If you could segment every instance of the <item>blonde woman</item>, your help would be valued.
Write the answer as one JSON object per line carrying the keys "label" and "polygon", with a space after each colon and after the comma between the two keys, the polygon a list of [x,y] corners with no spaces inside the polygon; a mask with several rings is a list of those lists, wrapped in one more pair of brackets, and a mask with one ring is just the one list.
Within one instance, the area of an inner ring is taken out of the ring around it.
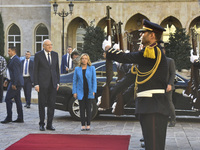
{"label": "blonde woman", "polygon": [[[79,64],[78,67],[75,68],[75,70],[73,78],[73,86],[72,93],[75,99],[76,98],[77,98],[79,102],[80,113],[81,125],[81,131],[88,130],[90,130],[91,112],[91,99],[93,99],[95,98],[95,94],[97,90],[97,85],[95,67],[90,65],[92,64],[91,63],[89,55],[85,53],[83,53],[80,58]],[[85,113],[86,111],[86,115],[85,117]]]}

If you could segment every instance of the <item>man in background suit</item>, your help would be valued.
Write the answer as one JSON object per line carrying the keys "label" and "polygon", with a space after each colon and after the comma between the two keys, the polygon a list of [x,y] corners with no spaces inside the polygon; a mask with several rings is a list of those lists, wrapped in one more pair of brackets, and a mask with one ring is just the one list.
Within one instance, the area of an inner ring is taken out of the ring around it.
{"label": "man in background suit", "polygon": [[70,45],[67,50],[67,53],[66,54],[62,56],[61,67],[61,74],[66,74],[71,70],[73,69],[73,65],[71,55],[72,51],[72,47]]}
{"label": "man in background suit", "polygon": [[[173,90],[175,89],[174,84],[175,75],[176,69],[174,60],[172,58],[166,57],[168,66],[168,70],[167,79],[168,82],[166,90],[166,95],[169,102],[170,118],[170,122],[168,126],[170,127],[174,127],[176,123],[176,118],[175,109],[172,98]],[[165,47],[163,46],[162,46],[164,54],[166,53]]]}
{"label": "man in background suit", "polygon": [[8,54],[10,58],[9,62],[7,66],[7,67],[9,71],[9,76],[6,78],[9,78],[4,82],[4,86],[7,86],[8,81],[7,80],[10,80],[7,90],[6,98],[5,99],[7,111],[7,116],[4,121],[1,121],[1,123],[8,123],[12,121],[12,99],[14,98],[16,104],[18,116],[16,120],[12,122],[21,123],[23,123],[24,122],[23,117],[23,113],[21,99],[21,92],[20,92],[22,85],[23,87],[24,82],[21,71],[21,66],[19,57],[16,54],[16,48],[14,47],[10,47],[8,50]]}
{"label": "man in background suit", "polygon": [[44,124],[45,116],[45,106],[47,106],[47,124],[46,129],[48,130],[55,130],[55,129],[52,125],[52,123],[54,115],[55,103],[57,91],[59,87],[60,76],[59,73],[59,64],[58,55],[56,52],[52,51],[52,45],[51,40],[47,39],[43,41],[43,49],[45,50],[40,51],[35,54],[34,63],[34,81],[35,89],[38,93],[38,99],[39,115],[40,119],[39,126],[40,131],[44,131],[45,129],[44,127],[45,123]]}
{"label": "man in background suit", "polygon": [[22,60],[21,64],[22,74],[23,72],[24,84],[24,88],[23,86],[24,92],[26,103],[24,106],[25,107],[30,108],[31,100],[32,82],[33,84],[33,64],[34,66],[33,62],[34,63],[30,58],[31,54],[30,51],[27,51],[25,55],[26,59],[24,60]]}

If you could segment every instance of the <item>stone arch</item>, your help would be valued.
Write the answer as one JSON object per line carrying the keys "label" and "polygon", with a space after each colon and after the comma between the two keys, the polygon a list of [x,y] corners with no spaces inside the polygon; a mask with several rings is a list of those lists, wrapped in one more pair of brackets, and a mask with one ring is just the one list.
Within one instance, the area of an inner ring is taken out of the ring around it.
{"label": "stone arch", "polygon": [[[108,18],[105,17],[101,19],[100,19],[98,23],[97,22],[97,26],[101,28],[103,30],[104,30],[105,33],[107,33],[107,30],[104,29],[107,27],[107,23],[106,19]],[[112,26],[114,22],[115,22],[111,17],[111,24]]]}
{"label": "stone arch", "polygon": [[142,28],[143,25],[142,24],[143,19],[145,19],[150,20],[147,17],[139,13],[136,14],[129,18],[125,25],[125,29],[124,30],[126,34],[124,34],[124,35],[127,40],[125,41],[124,42],[125,47],[131,51],[137,51],[139,47],[139,44],[137,44],[139,41],[139,34],[138,30]]}
{"label": "stone arch", "polygon": [[200,16],[197,16],[197,17],[193,19],[189,25],[189,28],[188,32],[189,30],[189,35],[191,35],[191,30],[190,29],[193,28],[194,28],[197,33],[198,33],[197,36],[197,40],[198,44],[196,45],[200,45]]}
{"label": "stone arch", "polygon": [[65,42],[66,40],[66,44],[65,47],[70,46],[74,47],[72,48],[77,48],[77,29],[81,27],[81,28],[85,28],[89,25],[88,24],[84,19],[80,17],[77,17],[73,19],[69,24],[67,28],[67,36]]}
{"label": "stone arch", "polygon": [[182,28],[182,24],[181,23],[176,17],[173,16],[169,16],[163,20],[160,25],[165,28],[167,28],[167,26],[170,26],[170,28],[173,24],[176,28],[179,27],[177,28]]}
{"label": "stone arch", "polygon": [[163,20],[160,25],[167,30],[163,32],[163,41],[166,43],[168,43],[170,33],[174,33],[177,27],[178,28],[182,28],[182,24],[181,23],[176,17],[172,16],[169,16]]}

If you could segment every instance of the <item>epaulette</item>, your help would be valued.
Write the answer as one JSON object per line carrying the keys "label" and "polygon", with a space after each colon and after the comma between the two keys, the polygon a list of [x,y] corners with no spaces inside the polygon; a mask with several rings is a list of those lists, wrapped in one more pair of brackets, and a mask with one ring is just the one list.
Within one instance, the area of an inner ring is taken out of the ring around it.
{"label": "epaulette", "polygon": [[157,43],[154,43],[150,45],[145,47],[145,49],[143,55],[144,57],[154,59],[156,58],[155,55],[154,47],[157,46]]}
{"label": "epaulette", "polygon": [[114,53],[119,54],[124,51],[120,50],[119,50],[112,48],[107,51],[110,53]]}

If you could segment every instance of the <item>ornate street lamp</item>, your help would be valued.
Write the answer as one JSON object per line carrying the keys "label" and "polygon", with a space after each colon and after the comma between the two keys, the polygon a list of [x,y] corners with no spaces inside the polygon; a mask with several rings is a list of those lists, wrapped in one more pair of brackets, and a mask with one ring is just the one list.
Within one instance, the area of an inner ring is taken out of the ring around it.
{"label": "ornate street lamp", "polygon": [[70,13],[72,15],[74,5],[71,1],[69,4],[69,12],[65,12],[64,9],[60,12],[57,12],[58,5],[55,1],[53,5],[54,11],[55,16],[57,14],[61,17],[62,17],[63,28],[62,41],[62,55],[64,55],[64,18],[68,16]]}

